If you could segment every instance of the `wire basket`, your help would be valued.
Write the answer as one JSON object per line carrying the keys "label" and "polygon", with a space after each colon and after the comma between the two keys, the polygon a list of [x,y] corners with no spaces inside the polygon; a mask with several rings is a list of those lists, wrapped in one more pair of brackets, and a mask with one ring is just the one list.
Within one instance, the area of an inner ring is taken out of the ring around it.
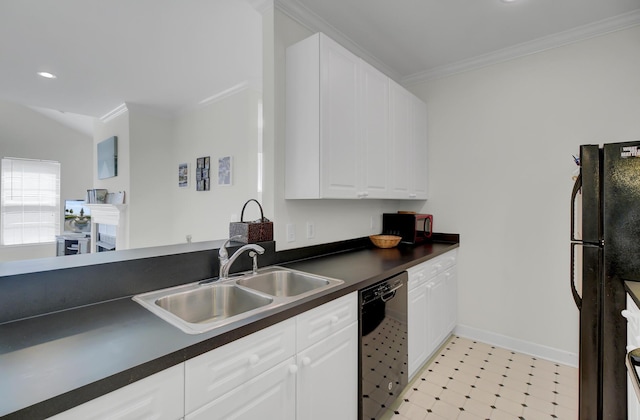
{"label": "wire basket", "polygon": [[374,245],[379,248],[392,248],[398,245],[402,238],[400,236],[390,235],[370,235],[369,238]]}

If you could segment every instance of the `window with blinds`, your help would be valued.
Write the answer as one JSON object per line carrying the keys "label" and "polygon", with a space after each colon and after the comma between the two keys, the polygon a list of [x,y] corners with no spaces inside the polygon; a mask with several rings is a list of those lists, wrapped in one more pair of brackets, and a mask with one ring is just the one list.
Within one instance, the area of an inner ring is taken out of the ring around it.
{"label": "window with blinds", "polygon": [[5,245],[15,245],[53,242],[60,229],[60,163],[53,161],[34,160],[11,158],[3,158],[1,162],[0,183],[0,244]]}

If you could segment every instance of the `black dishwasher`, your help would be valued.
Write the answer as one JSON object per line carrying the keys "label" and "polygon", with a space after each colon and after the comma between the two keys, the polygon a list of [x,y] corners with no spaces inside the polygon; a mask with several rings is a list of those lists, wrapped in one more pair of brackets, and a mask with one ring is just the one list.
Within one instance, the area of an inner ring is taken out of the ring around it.
{"label": "black dishwasher", "polygon": [[395,276],[382,281],[359,291],[360,313],[360,420],[379,420],[408,383],[407,322],[407,286],[408,276],[405,271]]}

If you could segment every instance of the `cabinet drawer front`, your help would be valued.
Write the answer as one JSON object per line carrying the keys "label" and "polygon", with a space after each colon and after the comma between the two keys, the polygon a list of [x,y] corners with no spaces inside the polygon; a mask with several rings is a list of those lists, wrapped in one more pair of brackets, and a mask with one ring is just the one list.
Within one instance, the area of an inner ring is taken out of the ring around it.
{"label": "cabinet drawer front", "polygon": [[291,358],[253,379],[231,390],[215,400],[186,416],[184,420],[199,420],[232,419],[241,420],[268,419],[295,420],[295,394],[296,372],[297,368],[295,358]]}
{"label": "cabinet drawer front", "polygon": [[433,268],[433,275],[439,274],[455,265],[457,260],[457,250],[452,250],[434,259]]}
{"label": "cabinet drawer front", "polygon": [[182,418],[184,403],[184,363],[175,366],[155,374],[86,403],[52,417],[56,420],[91,420],[95,419],[124,420],[144,419],[175,420]]}
{"label": "cabinet drawer front", "polygon": [[223,346],[185,362],[185,396],[186,412],[189,413],[234,388],[264,372],[295,354],[295,319],[289,319]]}
{"label": "cabinet drawer front", "polygon": [[297,326],[297,350],[299,351],[317,342],[342,329],[358,319],[357,310],[357,291],[347,295],[297,316],[296,318]]}
{"label": "cabinet drawer front", "polygon": [[410,291],[417,287],[424,285],[429,279],[428,273],[430,264],[426,263],[423,263],[416,266],[407,269],[409,279],[408,280],[408,291]]}

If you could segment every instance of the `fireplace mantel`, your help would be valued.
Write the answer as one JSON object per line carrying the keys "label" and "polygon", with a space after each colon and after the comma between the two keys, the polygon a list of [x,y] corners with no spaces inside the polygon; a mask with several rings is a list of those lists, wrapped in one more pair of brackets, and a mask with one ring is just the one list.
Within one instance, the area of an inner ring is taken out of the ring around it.
{"label": "fireplace mantel", "polygon": [[116,226],[116,250],[128,249],[127,218],[126,216],[127,204],[87,204],[91,212],[91,252],[96,252],[96,243],[98,236],[98,230],[97,225],[102,224]]}

